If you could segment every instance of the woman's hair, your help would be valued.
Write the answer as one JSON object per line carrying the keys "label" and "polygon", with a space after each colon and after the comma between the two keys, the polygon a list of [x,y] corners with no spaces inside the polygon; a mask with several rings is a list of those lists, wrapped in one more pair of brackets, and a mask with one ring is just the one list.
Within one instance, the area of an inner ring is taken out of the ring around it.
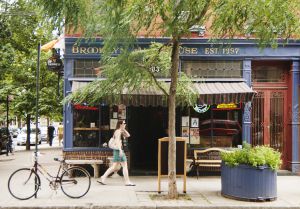
{"label": "woman's hair", "polygon": [[115,130],[119,129],[122,124],[123,124],[123,120],[119,120],[117,123],[116,128]]}

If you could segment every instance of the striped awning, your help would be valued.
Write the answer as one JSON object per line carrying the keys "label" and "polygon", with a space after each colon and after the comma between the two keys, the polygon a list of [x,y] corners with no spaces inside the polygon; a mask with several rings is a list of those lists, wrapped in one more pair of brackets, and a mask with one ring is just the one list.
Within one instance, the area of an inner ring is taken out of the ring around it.
{"label": "striped awning", "polygon": [[[246,102],[251,101],[255,93],[245,82],[222,82],[198,83],[194,82],[193,85],[195,91],[199,93],[199,97],[198,104],[209,104],[234,103],[242,103]],[[116,104],[120,102],[125,105],[130,106],[167,106],[167,99],[159,89],[154,86],[150,87],[144,88],[130,92],[125,88],[120,96],[119,100],[115,100],[113,97],[109,98],[104,98],[103,102],[110,104]],[[73,81],[72,88],[72,92],[73,92],[85,86],[89,82],[83,82]]]}
{"label": "striped awning", "polygon": [[199,103],[202,104],[211,104],[232,103],[238,103],[242,102],[242,103],[246,102],[251,101],[255,93],[245,82],[228,82],[224,83],[222,82],[213,82],[211,83],[195,83],[194,85],[197,90],[199,94]]}

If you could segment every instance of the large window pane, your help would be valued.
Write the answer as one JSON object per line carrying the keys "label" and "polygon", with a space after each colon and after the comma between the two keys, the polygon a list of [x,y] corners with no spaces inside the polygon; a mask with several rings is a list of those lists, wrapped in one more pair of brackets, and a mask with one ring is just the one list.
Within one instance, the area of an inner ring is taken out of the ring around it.
{"label": "large window pane", "polygon": [[100,138],[99,133],[100,135],[99,114],[99,108],[97,107],[92,107],[80,105],[74,105],[73,112],[73,146],[76,147],[100,147]]}

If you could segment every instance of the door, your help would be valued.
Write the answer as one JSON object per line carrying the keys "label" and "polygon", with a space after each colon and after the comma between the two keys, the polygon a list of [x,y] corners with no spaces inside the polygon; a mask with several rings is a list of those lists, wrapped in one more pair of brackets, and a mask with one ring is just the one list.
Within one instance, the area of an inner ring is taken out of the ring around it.
{"label": "door", "polygon": [[251,141],[252,145],[269,145],[273,148],[281,152],[283,157],[285,156],[285,150],[287,123],[287,89],[279,89],[273,88],[271,89],[255,89],[257,93],[253,100],[252,105],[252,139]]}

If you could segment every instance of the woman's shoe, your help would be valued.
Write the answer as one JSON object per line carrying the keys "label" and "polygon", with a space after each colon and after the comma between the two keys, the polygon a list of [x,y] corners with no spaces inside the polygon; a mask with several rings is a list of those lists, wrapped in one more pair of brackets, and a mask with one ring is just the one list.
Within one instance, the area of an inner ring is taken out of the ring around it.
{"label": "woman's shoe", "polygon": [[101,177],[100,180],[98,180],[96,181],[102,185],[106,185],[103,181]]}
{"label": "woman's shoe", "polygon": [[131,183],[127,184],[124,185],[126,186],[137,186],[135,184]]}

